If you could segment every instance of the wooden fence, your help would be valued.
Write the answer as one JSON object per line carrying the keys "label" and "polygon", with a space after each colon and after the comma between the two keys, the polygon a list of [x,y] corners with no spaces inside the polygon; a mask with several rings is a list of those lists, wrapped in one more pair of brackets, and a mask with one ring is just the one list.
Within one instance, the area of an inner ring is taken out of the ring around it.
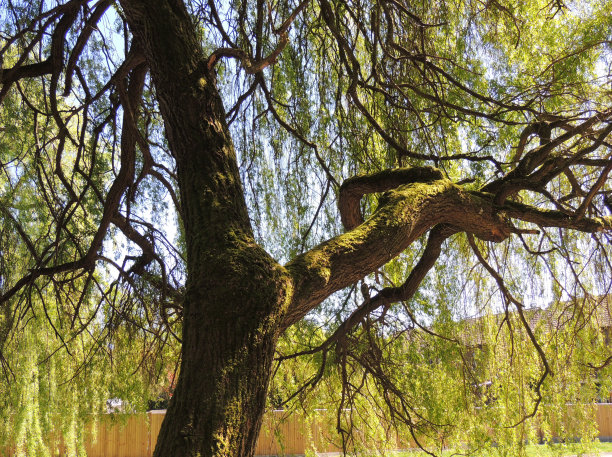
{"label": "wooden fence", "polygon": [[[313,445],[319,453],[328,452],[339,452],[339,448],[330,443],[338,440],[338,436],[332,439],[324,433],[324,429],[316,420],[310,423],[305,423],[302,417],[293,416],[286,418],[282,411],[276,411],[265,416],[263,425],[256,449],[256,455],[283,455],[302,454]],[[97,440],[87,447],[88,457],[151,457],[154,449],[165,411],[152,411],[148,413],[131,416],[125,424],[100,425]],[[600,433],[600,438],[608,440],[612,439],[612,404],[597,404],[596,417]]]}
{"label": "wooden fence", "polygon": [[[93,438],[86,446],[87,457],[151,457],[155,446],[165,411],[151,411],[147,413],[129,415],[121,420],[102,419],[94,429]],[[324,428],[316,419],[306,423],[303,418],[296,416],[285,417],[285,413],[281,411],[266,414],[256,449],[256,455],[282,455],[303,454],[314,446],[318,453],[339,452],[339,448],[330,443],[339,440],[337,436],[333,439],[325,434]],[[612,440],[612,403],[597,405],[596,416],[601,439]],[[60,456],[65,453],[63,449],[56,449]],[[9,451],[9,456],[14,454]]]}
{"label": "wooden fence", "polygon": [[[103,421],[98,425],[94,440],[86,445],[87,457],[151,457],[153,452],[165,411],[151,411],[147,413],[130,415],[127,419],[113,422]],[[285,419],[283,411],[276,411],[265,416],[261,434],[257,444],[256,455],[281,455],[302,454],[314,444],[318,452],[336,452],[341,450],[330,444],[330,440],[316,422],[306,424],[301,418],[294,416]]]}

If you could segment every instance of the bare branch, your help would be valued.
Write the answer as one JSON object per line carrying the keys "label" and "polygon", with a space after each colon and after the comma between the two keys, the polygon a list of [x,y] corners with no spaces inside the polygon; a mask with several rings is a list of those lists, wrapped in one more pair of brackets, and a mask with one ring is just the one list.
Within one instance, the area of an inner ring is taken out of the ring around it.
{"label": "bare branch", "polygon": [[[288,31],[291,25],[299,14],[308,4],[310,0],[303,0],[287,19],[283,22],[279,28],[274,29],[274,33],[280,36],[276,47],[266,58],[256,59],[251,58],[247,52],[234,46],[230,48],[220,48],[214,51],[209,57],[207,63],[208,70],[210,71],[221,57],[231,57],[240,60],[244,69],[247,74],[256,74],[273,65],[288,43],[289,39]],[[221,24],[214,4],[212,8],[213,15],[218,24]],[[225,40],[231,43],[230,38],[225,35]],[[221,26],[219,30],[224,30]]]}

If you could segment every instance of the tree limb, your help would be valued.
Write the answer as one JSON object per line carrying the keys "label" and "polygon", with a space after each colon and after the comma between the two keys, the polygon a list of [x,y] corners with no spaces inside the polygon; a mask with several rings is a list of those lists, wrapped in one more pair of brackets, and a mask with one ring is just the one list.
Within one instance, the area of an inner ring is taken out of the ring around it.
{"label": "tree limb", "polygon": [[[438,224],[447,224],[457,231],[466,231],[486,240],[503,241],[514,229],[505,219],[493,210],[492,199],[488,196],[484,197],[467,192],[447,179],[439,179],[428,182],[416,182],[405,184],[387,192],[381,200],[377,209],[365,222],[344,234],[326,241],[294,259],[286,265],[294,281],[294,298],[285,320],[285,327],[293,324],[332,293],[357,281],[386,263],[400,253],[423,234]],[[351,227],[356,219],[354,209],[356,197],[350,196],[344,205],[351,215],[346,217]],[[346,186],[348,190],[355,190],[360,183],[367,182],[366,178],[362,177]],[[390,188],[380,183],[376,183],[377,188]],[[433,173],[429,167],[422,172]],[[397,175],[392,175],[392,180],[397,179]]]}

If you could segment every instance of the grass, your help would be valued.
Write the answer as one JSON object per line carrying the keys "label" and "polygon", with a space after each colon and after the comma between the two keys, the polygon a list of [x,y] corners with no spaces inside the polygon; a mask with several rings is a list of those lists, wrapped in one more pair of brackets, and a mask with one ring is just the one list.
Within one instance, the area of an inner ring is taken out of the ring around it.
{"label": "grass", "polygon": [[[612,443],[608,442],[596,442],[586,448],[580,444],[564,444],[542,445],[528,445],[526,448],[526,457],[554,457],[577,456],[596,456],[605,453],[612,453]],[[498,448],[492,448],[492,449],[471,455],[474,457],[516,457],[508,452],[504,452]],[[427,455],[419,451],[408,451],[406,452],[401,452],[395,455],[397,457],[414,457]],[[443,451],[442,457],[460,456],[462,452]]]}
{"label": "grass", "polygon": [[570,445],[558,444],[550,446],[548,445],[529,445],[526,450],[528,457],[559,457],[573,455],[598,455],[602,453],[612,453],[612,443],[606,442],[597,442],[592,444],[586,452],[583,446],[579,445]]}

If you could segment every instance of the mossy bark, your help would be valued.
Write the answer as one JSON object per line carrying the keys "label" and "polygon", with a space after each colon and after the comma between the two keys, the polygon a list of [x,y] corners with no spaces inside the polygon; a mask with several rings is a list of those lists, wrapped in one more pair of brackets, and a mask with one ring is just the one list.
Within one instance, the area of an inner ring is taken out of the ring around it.
{"label": "mossy bark", "polygon": [[254,242],[234,152],[225,119],[225,113],[214,83],[214,75],[209,72],[194,27],[182,2],[169,0],[121,1],[131,29],[145,55],[156,90],[170,148],[176,160],[187,251],[187,277],[183,316],[183,344],[180,377],[158,439],[154,456],[253,456],[263,413],[275,346],[284,312],[291,298],[291,282],[288,273]]}
{"label": "mossy bark", "polygon": [[[285,317],[284,328],[298,321],[311,309],[331,294],[354,283],[384,265],[407,248],[417,239],[437,225],[443,224],[453,227],[453,232],[466,231],[486,240],[501,241],[509,236],[511,227],[501,214],[496,211],[491,200],[467,191],[429,168],[413,173],[404,172],[404,176],[413,175],[414,182],[401,185],[383,195],[375,212],[364,222],[345,233],[324,242],[289,262],[286,266],[294,279],[294,297]],[[356,216],[352,208],[347,208],[348,217],[342,217],[351,224],[361,218]],[[394,181],[400,173],[396,172],[390,184],[397,185]],[[387,173],[381,173],[381,179],[387,179]],[[353,205],[358,205],[358,200],[353,200]]]}

